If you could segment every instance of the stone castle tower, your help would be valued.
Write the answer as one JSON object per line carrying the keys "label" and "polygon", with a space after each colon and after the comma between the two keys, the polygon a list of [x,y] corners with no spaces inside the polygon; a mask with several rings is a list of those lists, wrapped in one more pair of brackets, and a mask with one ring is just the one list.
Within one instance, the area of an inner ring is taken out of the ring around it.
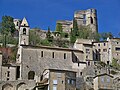
{"label": "stone castle tower", "polygon": [[23,18],[23,19],[20,26],[19,35],[19,45],[29,45],[29,29],[30,29],[27,21],[26,18]]}
{"label": "stone castle tower", "polygon": [[98,28],[97,19],[97,13],[96,9],[86,9],[88,10],[83,10],[77,11],[74,13],[74,17],[77,21],[78,26],[80,29],[80,26],[90,26],[90,27],[93,33],[94,32],[98,32]]}
{"label": "stone castle tower", "polygon": [[[85,10],[81,10],[75,11],[74,15],[74,19],[77,21],[78,27],[79,28],[82,26],[89,26],[93,33],[99,32],[98,31],[97,17],[97,13],[96,9],[89,9]],[[70,33],[72,28],[73,28],[73,20],[69,21],[70,20],[58,20],[57,23],[60,23],[62,26],[64,32],[69,33]]]}

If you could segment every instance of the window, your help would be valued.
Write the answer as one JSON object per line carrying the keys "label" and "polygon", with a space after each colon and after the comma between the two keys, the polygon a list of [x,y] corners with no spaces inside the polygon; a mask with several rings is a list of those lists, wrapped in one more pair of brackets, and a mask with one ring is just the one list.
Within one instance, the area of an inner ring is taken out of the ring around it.
{"label": "window", "polygon": [[88,61],[88,66],[90,66],[90,61]]}
{"label": "window", "polygon": [[86,24],[86,22],[87,21],[83,20],[83,24]]}
{"label": "window", "polygon": [[56,85],[57,84],[57,80],[53,80],[53,84]]}
{"label": "window", "polygon": [[16,26],[18,26],[18,21],[17,24]]}
{"label": "window", "polygon": [[17,66],[16,77],[16,78],[20,78],[20,66]]}
{"label": "window", "polygon": [[86,14],[83,14],[83,18],[85,21],[86,17]]}
{"label": "window", "polygon": [[26,35],[26,28],[23,28],[23,34]]}
{"label": "window", "polygon": [[101,49],[98,49],[99,52],[101,52]]}
{"label": "window", "polygon": [[107,49],[103,49],[103,52],[107,52]]}
{"label": "window", "polygon": [[20,56],[20,54],[17,54],[16,58],[18,59]]}
{"label": "window", "polygon": [[7,71],[7,77],[11,76],[10,75],[10,71]]}
{"label": "window", "polygon": [[68,84],[70,84],[70,79],[67,80]]}
{"label": "window", "polygon": [[104,82],[104,77],[101,77],[101,82]]}
{"label": "window", "polygon": [[97,70],[95,70],[95,75],[97,75]]}
{"label": "window", "polygon": [[10,78],[7,78],[7,82],[9,79]]}
{"label": "window", "polygon": [[107,78],[107,82],[109,83],[110,82],[110,78]]}
{"label": "window", "polygon": [[73,84],[74,86],[75,81],[73,80],[71,80],[71,84]]}
{"label": "window", "polygon": [[115,49],[116,51],[120,51],[120,47],[116,47]]}
{"label": "window", "polygon": [[90,54],[90,50],[88,49],[86,49],[86,53]]}
{"label": "window", "polygon": [[35,72],[33,71],[29,71],[28,74],[28,80],[34,80],[35,74]]}
{"label": "window", "polygon": [[93,24],[93,19],[94,18],[90,17],[91,21],[91,24]]}
{"label": "window", "polygon": [[104,46],[106,46],[106,43],[104,43]]}
{"label": "window", "polygon": [[78,66],[79,68],[79,64],[78,62]]}
{"label": "window", "polygon": [[119,42],[116,43],[119,44]]}
{"label": "window", "polygon": [[86,59],[88,59],[88,55],[87,54]]}
{"label": "window", "polygon": [[52,52],[52,58],[54,58],[54,52]]}
{"label": "window", "polygon": [[41,57],[43,57],[43,51],[41,51]]}
{"label": "window", "polygon": [[53,90],[57,90],[57,86],[55,85],[53,85]]}
{"label": "window", "polygon": [[80,73],[81,77],[83,73],[81,71]]}
{"label": "window", "polygon": [[100,44],[97,45],[100,46]]}
{"label": "window", "polygon": [[109,61],[107,61],[108,66],[109,65]]}
{"label": "window", "polygon": [[64,53],[64,59],[66,59],[66,53]]}

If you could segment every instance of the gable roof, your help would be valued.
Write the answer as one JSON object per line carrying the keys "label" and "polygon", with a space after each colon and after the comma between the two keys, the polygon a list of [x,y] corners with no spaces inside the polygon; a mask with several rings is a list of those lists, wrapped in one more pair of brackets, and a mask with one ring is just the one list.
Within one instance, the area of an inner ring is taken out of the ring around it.
{"label": "gable roof", "polygon": [[21,26],[29,26],[27,21],[25,17],[24,17],[22,21]]}
{"label": "gable roof", "polygon": [[104,76],[106,75],[112,78],[113,78],[113,76],[106,73],[102,73],[104,74],[97,75],[93,78]]}

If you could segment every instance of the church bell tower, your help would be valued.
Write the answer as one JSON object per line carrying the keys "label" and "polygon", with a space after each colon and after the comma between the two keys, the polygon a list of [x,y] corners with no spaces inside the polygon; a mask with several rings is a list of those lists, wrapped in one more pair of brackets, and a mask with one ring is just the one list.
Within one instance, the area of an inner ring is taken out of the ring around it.
{"label": "church bell tower", "polygon": [[19,45],[29,45],[29,32],[30,28],[26,19],[27,18],[23,18],[22,22],[20,26],[19,35]]}

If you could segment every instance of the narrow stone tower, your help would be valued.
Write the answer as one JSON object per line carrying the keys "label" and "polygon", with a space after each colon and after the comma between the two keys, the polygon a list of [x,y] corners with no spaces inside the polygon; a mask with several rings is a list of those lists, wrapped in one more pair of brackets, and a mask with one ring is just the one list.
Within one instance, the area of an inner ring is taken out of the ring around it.
{"label": "narrow stone tower", "polygon": [[75,11],[74,16],[74,17],[77,21],[78,27],[79,28],[82,26],[90,26],[91,29],[93,33],[96,32],[98,32],[98,28],[97,19],[97,13],[96,9],[86,9],[88,10],[83,10]]}
{"label": "narrow stone tower", "polygon": [[19,45],[29,45],[29,29],[30,29],[27,21],[26,18],[23,18],[22,22],[20,26],[19,35]]}

